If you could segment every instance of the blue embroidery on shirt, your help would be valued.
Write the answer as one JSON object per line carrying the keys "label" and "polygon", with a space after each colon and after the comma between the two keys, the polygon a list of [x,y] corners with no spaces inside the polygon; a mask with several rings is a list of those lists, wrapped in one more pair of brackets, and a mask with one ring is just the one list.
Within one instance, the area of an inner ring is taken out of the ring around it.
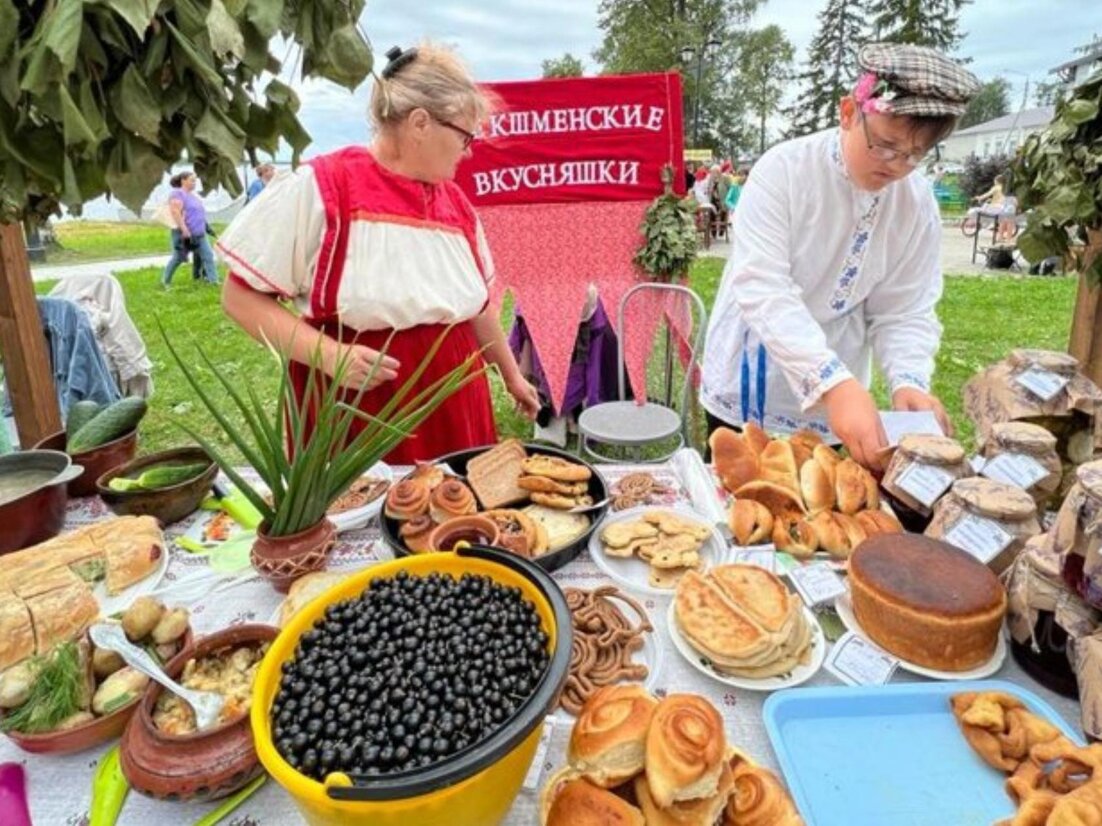
{"label": "blue embroidery on shirt", "polygon": [[917,373],[905,372],[894,375],[892,379],[892,386],[893,390],[901,386],[911,386],[919,388],[924,392],[929,392],[930,386],[929,379]]}
{"label": "blue embroidery on shirt", "polygon": [[875,220],[881,196],[875,195],[867,210],[860,217],[850,245],[850,251],[845,260],[838,283],[830,301],[830,308],[838,313],[844,311],[852,295],[854,285],[866,252],[871,234],[871,228]]}

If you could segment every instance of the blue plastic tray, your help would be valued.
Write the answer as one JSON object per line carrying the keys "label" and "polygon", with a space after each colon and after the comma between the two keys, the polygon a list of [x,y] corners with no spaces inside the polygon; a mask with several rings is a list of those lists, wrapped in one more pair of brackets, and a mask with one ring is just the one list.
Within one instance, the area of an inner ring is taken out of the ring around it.
{"label": "blue plastic tray", "polygon": [[787,783],[800,812],[810,826],[987,826],[1014,813],[1014,805],[1004,791],[1005,775],[982,761],[964,739],[949,706],[949,696],[962,691],[998,690],[1018,696],[1029,708],[1061,728],[1076,743],[1084,741],[1045,701],[1021,687],[1004,681],[989,681],[911,683],[872,687],[822,687],[790,689],[771,695],[764,704],[765,725]]}

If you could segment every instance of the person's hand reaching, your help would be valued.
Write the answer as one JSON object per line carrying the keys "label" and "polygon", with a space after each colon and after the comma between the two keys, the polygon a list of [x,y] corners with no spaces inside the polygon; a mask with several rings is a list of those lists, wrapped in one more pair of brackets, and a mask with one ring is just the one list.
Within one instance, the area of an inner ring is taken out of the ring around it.
{"label": "person's hand reaching", "polygon": [[822,400],[826,409],[828,423],[832,431],[842,442],[852,457],[863,466],[876,470],[882,470],[888,445],[876,403],[869,392],[855,379],[847,379],[826,392]]}
{"label": "person's hand reaching", "polygon": [[541,406],[537,390],[532,384],[521,376],[506,383],[506,388],[514,400],[517,410],[529,420],[534,420]]}
{"label": "person's hand reaching", "polygon": [[[392,381],[397,378],[400,363],[395,359],[368,347],[360,345],[347,345],[334,342],[325,366],[325,372],[334,378],[343,361],[342,386],[357,391],[366,384],[366,389],[371,390],[386,382]],[[374,369],[377,362],[378,368]]]}

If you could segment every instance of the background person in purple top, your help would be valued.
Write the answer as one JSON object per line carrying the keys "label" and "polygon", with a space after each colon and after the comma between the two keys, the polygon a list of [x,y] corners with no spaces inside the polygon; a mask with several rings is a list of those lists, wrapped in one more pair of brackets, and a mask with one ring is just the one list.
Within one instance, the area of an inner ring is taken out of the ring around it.
{"label": "background person in purple top", "polygon": [[188,251],[195,251],[201,262],[204,281],[217,285],[218,279],[213,251],[206,235],[206,214],[204,204],[194,192],[197,185],[197,178],[193,172],[184,172],[175,176],[169,181],[174,190],[169,197],[169,208],[177,229],[172,230],[173,253],[162,274],[162,285],[167,288],[177,267],[188,259]]}

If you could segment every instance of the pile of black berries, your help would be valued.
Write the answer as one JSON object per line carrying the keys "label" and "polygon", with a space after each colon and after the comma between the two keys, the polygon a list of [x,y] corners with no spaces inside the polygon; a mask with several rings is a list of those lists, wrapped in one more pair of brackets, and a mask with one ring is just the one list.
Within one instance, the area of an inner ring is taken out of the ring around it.
{"label": "pile of black berries", "polygon": [[333,771],[362,775],[390,774],[423,768],[459,752],[493,734],[534,691],[549,664],[548,637],[541,629],[539,614],[518,588],[500,585],[489,577],[466,574],[457,580],[447,575],[412,576],[403,571],[391,579],[375,580],[360,597],[331,605],[313,628],[302,636],[293,658],[283,664],[280,687],[272,707],[273,737],[277,750],[297,771],[320,781]]}

